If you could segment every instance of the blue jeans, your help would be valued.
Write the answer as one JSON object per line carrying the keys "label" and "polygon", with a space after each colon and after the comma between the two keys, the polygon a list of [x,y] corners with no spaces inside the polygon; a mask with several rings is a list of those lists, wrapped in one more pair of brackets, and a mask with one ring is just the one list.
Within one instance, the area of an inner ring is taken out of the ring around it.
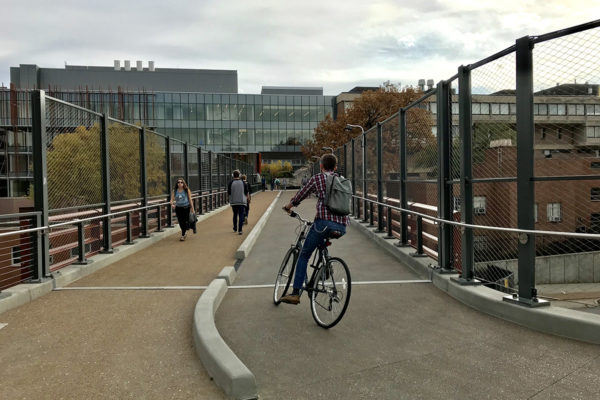
{"label": "blue jeans", "polygon": [[245,206],[243,205],[232,205],[233,213],[233,227],[234,231],[242,232],[243,224],[245,217]]}
{"label": "blue jeans", "polygon": [[294,289],[301,289],[306,277],[306,272],[308,263],[313,252],[317,247],[323,244],[328,236],[330,231],[340,231],[342,235],[346,233],[346,229],[345,225],[326,220],[316,219],[310,229],[305,240],[297,262],[293,286]]}

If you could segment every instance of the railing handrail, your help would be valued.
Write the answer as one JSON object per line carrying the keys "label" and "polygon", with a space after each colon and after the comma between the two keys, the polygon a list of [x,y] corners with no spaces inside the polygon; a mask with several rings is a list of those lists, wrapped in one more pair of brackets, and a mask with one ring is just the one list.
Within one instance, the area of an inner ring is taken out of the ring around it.
{"label": "railing handrail", "polygon": [[[130,209],[86,218],[72,220],[46,226],[0,233],[0,237],[5,237],[36,232],[49,230],[49,229],[63,226],[72,225],[115,216],[146,209],[152,209],[157,207],[171,204],[170,201],[160,203],[156,203],[149,205]],[[207,197],[225,193],[227,192],[224,190],[218,192],[208,193],[196,196],[192,196],[192,199]],[[42,213],[36,212],[26,213],[29,214],[36,215]],[[15,214],[19,216],[24,214]]]}
{"label": "railing handrail", "polygon": [[468,228],[475,229],[479,229],[499,231],[514,233],[523,233],[537,235],[546,235],[563,236],[579,238],[586,238],[600,240],[600,234],[592,234],[554,231],[532,230],[527,230],[514,228],[510,228],[486,225],[480,225],[470,224],[454,221],[446,220],[426,214],[410,210],[384,203],[357,195],[353,195],[354,198],[385,207],[388,207],[394,210],[429,219],[437,222],[441,224],[446,224]]}

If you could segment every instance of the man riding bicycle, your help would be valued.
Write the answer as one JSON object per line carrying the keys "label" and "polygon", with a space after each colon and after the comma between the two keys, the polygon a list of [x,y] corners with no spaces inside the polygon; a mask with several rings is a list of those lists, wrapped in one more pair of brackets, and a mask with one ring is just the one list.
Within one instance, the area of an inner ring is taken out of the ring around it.
{"label": "man riding bicycle", "polygon": [[296,194],[284,208],[288,212],[294,207],[298,206],[309,194],[315,193],[317,197],[316,214],[314,221],[302,247],[296,266],[292,293],[282,297],[280,301],[291,304],[299,304],[300,300],[300,291],[305,280],[306,276],[307,266],[313,251],[327,239],[332,231],[338,231],[340,237],[345,234],[349,220],[348,216],[340,216],[332,214],[328,208],[323,204],[326,196],[326,176],[333,174],[339,176],[335,171],[337,170],[337,158],[332,154],[326,154],[321,157],[320,166],[322,172],[311,177],[305,185]]}

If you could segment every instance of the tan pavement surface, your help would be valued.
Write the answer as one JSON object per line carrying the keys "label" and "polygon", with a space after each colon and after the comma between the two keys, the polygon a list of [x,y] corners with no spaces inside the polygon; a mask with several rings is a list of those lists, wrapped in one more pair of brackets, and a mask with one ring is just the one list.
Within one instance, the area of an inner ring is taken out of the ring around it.
{"label": "tan pavement surface", "polygon": [[[195,352],[191,333],[194,308],[202,290],[70,290],[53,292],[19,308],[0,314],[0,331],[0,399],[223,399],[223,393],[209,378]],[[234,265],[236,250],[278,193],[267,192],[254,195],[249,222],[242,237],[232,232],[232,211],[225,210],[200,223],[197,235],[189,233],[186,242],[180,242],[177,233],[148,248],[126,258],[74,283],[69,287],[136,286],[207,286],[225,265]]]}
{"label": "tan pavement surface", "polygon": [[[318,327],[312,319],[308,298],[304,295],[299,306],[272,303],[272,288],[229,289],[216,315],[217,328],[230,347],[255,375],[261,400],[294,399],[458,399],[531,399],[535,400],[562,399],[600,399],[600,347],[533,331],[476,311],[463,305],[428,283],[399,284],[389,283],[358,285],[357,282],[403,280],[420,278],[399,263],[352,225],[347,235],[332,245],[330,254],[343,257],[349,265],[354,283],[349,308],[342,321],[329,331]],[[276,208],[249,257],[241,264],[235,285],[273,284],[281,259],[294,238],[295,222]],[[314,200],[301,204],[300,211],[304,217],[314,217]],[[282,207],[292,193],[285,193],[277,202]]]}

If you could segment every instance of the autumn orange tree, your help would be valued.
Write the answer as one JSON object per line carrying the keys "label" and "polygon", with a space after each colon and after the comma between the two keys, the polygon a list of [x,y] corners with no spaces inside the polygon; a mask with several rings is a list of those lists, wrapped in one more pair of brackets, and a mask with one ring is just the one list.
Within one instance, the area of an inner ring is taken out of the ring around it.
{"label": "autumn orange tree", "polygon": [[[360,129],[345,130],[346,124],[360,125],[367,131],[378,123],[388,119],[402,108],[410,104],[423,96],[423,91],[410,87],[400,89],[393,85],[379,88],[378,90],[365,91],[354,101],[352,107],[337,115],[335,121],[329,114],[315,129],[314,139],[306,142],[302,149],[303,153],[308,160],[313,155],[320,156],[324,147],[338,148],[361,134]],[[423,108],[415,107],[408,110],[406,114],[407,134],[407,155],[414,163],[424,167],[432,167],[435,160],[436,140],[431,128],[435,125],[435,119],[431,112]],[[398,116],[383,125],[383,135],[384,171],[393,172],[398,170],[399,139]],[[367,145],[367,160],[373,160],[375,156],[375,146]],[[368,166],[367,172],[375,173],[373,169]]]}
{"label": "autumn orange tree", "polygon": [[[314,155],[318,156],[322,155],[322,147],[338,148],[360,134],[360,129],[349,131],[344,130],[347,124],[361,125],[366,131],[398,112],[400,108],[404,107],[416,100],[423,95],[422,91],[411,87],[400,89],[393,85],[363,92],[353,103],[351,108],[340,113],[335,120],[329,114],[315,129],[314,139],[306,142],[301,150],[307,159]],[[431,126],[424,128],[430,118],[430,113],[422,109],[416,109],[409,114],[407,123],[412,123],[416,127],[423,125],[423,129],[415,129],[415,134],[420,137],[407,143],[409,151],[418,149],[433,136],[431,132]]]}

